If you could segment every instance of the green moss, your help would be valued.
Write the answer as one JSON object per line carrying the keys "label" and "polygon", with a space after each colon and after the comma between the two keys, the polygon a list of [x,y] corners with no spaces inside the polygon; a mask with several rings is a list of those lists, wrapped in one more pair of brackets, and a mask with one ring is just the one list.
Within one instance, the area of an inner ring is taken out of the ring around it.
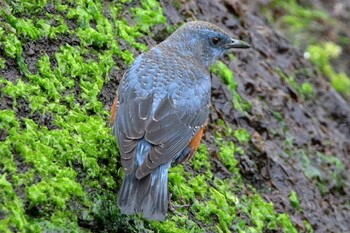
{"label": "green moss", "polygon": [[234,155],[235,152],[237,152],[237,148],[236,147],[232,141],[228,142],[225,142],[225,141],[221,143],[217,143],[218,146],[220,146],[219,153],[219,157],[221,162],[228,168],[230,172],[235,173],[237,169],[236,167],[237,163],[237,160],[235,160]]}
{"label": "green moss", "polygon": [[298,197],[295,191],[291,191],[289,196],[289,200],[291,204],[295,209],[299,209],[300,204],[299,203]]}
{"label": "green moss", "polygon": [[0,57],[0,70],[1,70],[5,68],[5,64],[6,60]]}
{"label": "green moss", "polygon": [[169,188],[171,191],[173,197],[177,199],[185,201],[189,201],[194,196],[194,192],[193,188],[189,187],[186,184],[186,178],[188,179],[191,175],[187,172],[185,172],[182,166],[178,166],[171,168],[171,169],[169,173]]}
{"label": "green moss", "polygon": [[242,154],[244,153],[243,148],[239,146],[234,144],[233,141],[229,141],[223,140],[223,136],[227,137],[231,137],[233,136],[241,143],[247,143],[250,137],[246,130],[241,128],[234,131],[229,127],[221,120],[217,121],[217,125],[221,127],[221,131],[218,131],[215,135],[215,142],[218,147],[219,147],[219,151],[218,155],[220,160],[230,171],[231,172],[235,174],[238,173],[237,165],[237,161],[234,157],[234,154]]}
{"label": "green moss", "polygon": [[342,190],[344,183],[345,169],[341,161],[335,156],[318,152],[314,152],[299,150],[293,154],[300,160],[300,165],[302,170],[307,178],[315,181],[322,195],[328,193],[329,189]]}
{"label": "green moss", "polygon": [[309,99],[313,97],[314,96],[314,92],[312,84],[308,82],[301,83],[301,85],[296,82],[294,76],[292,75],[288,75],[284,73],[279,69],[276,69],[276,71],[284,82],[286,82],[289,86],[291,88],[303,99]]}
{"label": "green moss", "polygon": [[308,221],[304,220],[303,223],[305,227],[307,233],[313,233],[314,232],[311,225]]}
{"label": "green moss", "polygon": [[[227,180],[223,182],[218,180],[214,182],[221,192],[222,194],[224,192],[230,206],[234,206],[234,212],[237,217],[231,220],[236,223],[229,229],[239,232],[263,232],[268,229],[271,230],[281,229],[285,232],[296,232],[296,230],[292,224],[287,214],[276,214],[273,209],[273,204],[264,201],[256,192],[252,187],[244,185],[243,180],[236,165],[237,165],[237,161],[233,155],[237,155],[245,153],[242,148],[235,145],[232,141],[228,142],[222,139],[224,135],[229,136],[233,136],[237,138],[239,142],[245,144],[249,139],[249,135],[244,129],[240,129],[233,131],[222,122],[218,122],[218,125],[223,128],[215,136],[217,145],[220,149],[219,156],[220,160],[229,170],[233,175],[233,183],[229,184]],[[244,195],[238,197],[232,192],[238,192],[238,190],[242,190],[244,186],[252,191],[255,194],[251,196]],[[237,216],[245,215],[252,224],[248,224]]]}
{"label": "green moss", "polygon": [[174,9],[179,10],[181,6],[181,5],[177,0],[173,0],[172,3],[172,5],[176,8]]}
{"label": "green moss", "polygon": [[[302,5],[295,0],[283,1],[279,0],[272,1],[262,10],[269,19],[281,27],[292,40],[295,43],[304,47],[308,43],[306,55],[326,77],[330,79],[331,84],[336,91],[344,95],[350,95],[350,79],[344,72],[338,73],[334,70],[330,62],[331,59],[335,59],[341,54],[341,47],[332,42],[322,41],[321,42],[319,37],[315,37],[315,33],[326,26],[331,27],[337,22],[329,16],[326,12],[314,9],[307,5]],[[295,87],[293,76],[292,78],[287,76],[286,80],[297,92],[302,94],[305,97],[312,97],[313,93],[311,84],[307,83],[302,84],[300,89]],[[340,38],[338,43],[345,45],[347,44],[348,40]],[[272,19],[275,11],[279,12],[277,19]]]}
{"label": "green moss", "polygon": [[313,32],[321,30],[326,25],[334,25],[334,20],[329,16],[327,12],[312,8],[311,8],[309,3],[305,2],[301,3],[295,0],[289,0],[285,1],[281,0],[272,0],[268,4],[261,8],[262,13],[269,19],[269,21],[284,31],[288,37],[292,39],[293,43],[299,46],[303,46],[307,43],[312,42],[316,43],[319,42],[319,38],[314,36]]}
{"label": "green moss", "polygon": [[15,58],[21,56],[22,50],[21,43],[18,39],[14,34],[10,34],[6,36],[4,31],[1,31],[1,27],[0,30],[0,41],[3,46],[4,52],[5,55],[11,58]]}
{"label": "green moss", "polygon": [[27,13],[36,14],[41,12],[46,5],[47,1],[45,0],[37,0],[33,1],[19,0],[20,1],[13,2],[11,3],[13,11],[14,14],[21,13]]}
{"label": "green moss", "polygon": [[135,20],[138,24],[138,30],[148,33],[150,32],[150,26],[151,26],[158,23],[165,23],[166,21],[165,17],[163,15],[162,10],[159,6],[159,5],[158,1],[152,0],[141,0],[140,2],[142,7],[140,7],[132,8],[131,11],[133,15]]}
{"label": "green moss", "polygon": [[314,91],[312,85],[310,83],[306,82],[302,84],[301,87],[301,91],[302,95],[303,95],[308,98],[314,95]]}
{"label": "green moss", "polygon": [[[163,222],[152,221],[150,222],[150,226],[160,233],[188,233],[186,232],[197,233],[204,232],[206,231],[199,226],[193,221],[188,219],[188,217],[183,215],[183,216],[179,215],[175,215],[170,217],[165,221]],[[149,232],[155,232],[150,230]]]}
{"label": "green moss", "polygon": [[331,84],[335,90],[342,94],[346,95],[350,95],[350,78],[344,73],[338,73],[331,67],[330,60],[338,57],[341,53],[341,47],[340,47],[332,42],[327,42],[317,45],[311,45],[306,49],[310,57],[310,61],[315,64],[318,69],[325,75],[330,79]]}
{"label": "green moss", "polygon": [[320,21],[331,20],[327,13],[322,11],[318,10],[311,9],[306,6],[301,5],[295,0],[290,0],[284,1],[279,0],[275,0],[271,2],[269,7],[274,8],[278,8],[286,12],[282,17],[281,20],[284,24],[289,26],[291,31],[297,31],[304,30],[309,27],[315,21]]}
{"label": "green moss", "polygon": [[7,226],[10,226],[16,229],[24,231],[25,230],[33,232],[38,232],[40,228],[36,225],[32,225],[27,228],[28,222],[24,215],[23,210],[23,201],[19,198],[17,196],[13,189],[13,185],[5,178],[8,174],[4,173],[0,178],[0,210],[2,214],[5,214],[5,218],[0,219],[0,230],[3,232],[11,232]]}
{"label": "green moss", "polygon": [[[187,226],[187,232],[203,232],[207,231],[222,232],[230,232],[229,228],[235,216],[234,208],[231,203],[238,199],[230,192],[229,183],[214,178],[215,187],[211,187],[210,183],[213,178],[210,162],[208,160],[208,153],[204,145],[200,145],[199,150],[191,161],[191,168],[202,172],[197,175],[185,172],[183,166],[177,166],[170,169],[169,176],[169,187],[173,204],[177,213],[169,213],[168,219],[165,223],[151,222],[151,225],[155,227],[162,232],[183,232],[182,226]],[[205,230],[187,218],[189,209],[193,213],[196,220],[205,226]],[[175,223],[170,221],[175,221]]]}
{"label": "green moss", "polygon": [[293,225],[291,221],[289,216],[285,213],[283,214],[278,214],[277,217],[277,223],[281,228],[283,232],[290,233],[297,233],[297,231],[295,227]]}
{"label": "green moss", "polygon": [[247,101],[242,100],[242,99],[236,89],[237,88],[237,84],[234,79],[232,71],[222,62],[221,61],[217,61],[211,68],[211,72],[220,77],[224,83],[228,86],[228,88],[232,94],[233,104],[234,108],[238,111],[242,112],[250,110],[251,106]]}
{"label": "green moss", "polygon": [[250,136],[246,130],[242,128],[238,128],[240,129],[235,130],[233,134],[234,134],[235,138],[239,141],[237,142],[243,143],[247,143],[250,138]]}
{"label": "green moss", "polygon": [[318,168],[317,165],[312,163],[312,161],[304,151],[299,151],[298,155],[300,156],[301,167],[306,177],[310,179],[316,179],[321,178],[321,172]]}
{"label": "green moss", "polygon": [[211,179],[213,176],[212,172],[211,171],[211,166],[210,162],[208,158],[208,152],[206,147],[204,144],[200,144],[196,153],[195,158],[190,161],[191,165],[195,171],[202,174],[206,176],[207,179]]}

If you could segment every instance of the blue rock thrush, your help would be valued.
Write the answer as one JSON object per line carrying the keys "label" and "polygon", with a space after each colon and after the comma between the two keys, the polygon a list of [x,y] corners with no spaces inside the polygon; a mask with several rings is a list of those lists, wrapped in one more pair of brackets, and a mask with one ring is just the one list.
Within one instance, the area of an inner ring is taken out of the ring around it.
{"label": "blue rock thrush", "polygon": [[164,41],[147,52],[138,56],[125,74],[119,86],[111,113],[111,123],[119,148],[121,162],[125,174],[118,198],[118,204],[122,213],[128,214],[141,213],[144,218],[155,220],[164,220],[168,207],[168,171],[171,165],[186,162],[193,156],[198,147],[209,112],[211,85],[210,75],[208,69],[218,56],[228,49],[233,48],[250,48],[247,43],[232,38],[220,28],[210,23],[201,21],[194,21],[183,25]]}

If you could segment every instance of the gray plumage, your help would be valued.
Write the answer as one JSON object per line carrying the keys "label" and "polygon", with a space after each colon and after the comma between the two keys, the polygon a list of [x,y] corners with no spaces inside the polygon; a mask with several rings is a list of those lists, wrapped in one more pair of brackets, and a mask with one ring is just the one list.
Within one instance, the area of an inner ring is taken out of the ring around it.
{"label": "gray plumage", "polygon": [[196,21],[185,24],[164,41],[155,47],[137,57],[125,75],[119,86],[117,94],[118,98],[116,112],[112,127],[115,134],[119,148],[121,161],[125,175],[119,195],[118,202],[121,212],[126,214],[141,213],[145,218],[155,220],[164,220],[168,206],[168,192],[167,183],[169,166],[175,161],[180,162],[194,152],[189,147],[189,143],[206,122],[209,112],[211,82],[208,68],[223,51],[230,48],[247,48],[249,44],[233,39],[221,29],[211,23]]}

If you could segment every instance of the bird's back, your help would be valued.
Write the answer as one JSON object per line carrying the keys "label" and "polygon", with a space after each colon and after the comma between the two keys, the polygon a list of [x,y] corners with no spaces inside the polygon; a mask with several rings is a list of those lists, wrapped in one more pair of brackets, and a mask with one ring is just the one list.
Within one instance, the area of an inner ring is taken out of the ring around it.
{"label": "bird's back", "polygon": [[125,75],[124,79],[119,88],[119,95],[123,95],[123,92],[127,92],[131,89],[135,89],[138,98],[145,98],[151,94],[153,94],[153,100],[152,113],[157,108],[161,100],[166,97],[170,97],[176,108],[182,109],[184,111],[191,109],[201,108],[209,104],[210,96],[210,77],[206,69],[198,64],[192,59],[190,57],[186,59],[176,56],[176,52],[160,46],[157,46],[136,58],[133,64]]}

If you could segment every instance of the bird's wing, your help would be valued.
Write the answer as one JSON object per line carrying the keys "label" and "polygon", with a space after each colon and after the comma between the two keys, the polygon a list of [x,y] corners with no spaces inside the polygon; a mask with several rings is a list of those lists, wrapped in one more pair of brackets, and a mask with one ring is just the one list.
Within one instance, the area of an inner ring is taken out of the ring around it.
{"label": "bird's wing", "polygon": [[136,172],[136,177],[140,179],[147,175],[160,165],[173,161],[187,147],[191,140],[205,123],[209,113],[209,109],[208,105],[204,105],[200,108],[194,107],[183,110],[175,108],[171,98],[163,98],[154,113],[148,121],[145,129],[146,131],[144,138],[153,145],[153,146],[150,152]]}
{"label": "bird's wing", "polygon": [[144,177],[160,165],[174,160],[190,142],[204,124],[208,116],[209,112],[208,104],[203,104],[200,108],[198,104],[194,107],[183,109],[176,108],[171,98],[169,97],[162,99],[152,114],[153,94],[149,94],[146,98],[139,98],[135,92],[129,89],[118,93],[119,99],[114,121],[113,126],[113,130],[116,135],[120,153],[122,165],[126,174],[130,174],[134,168],[135,152],[137,144],[142,138],[151,144],[152,148],[147,156],[136,172],[136,176],[140,179]]}
{"label": "bird's wing", "polygon": [[144,98],[137,98],[135,91],[131,91],[121,92],[118,89],[118,98],[115,116],[112,128],[114,133],[116,134],[117,143],[119,147],[120,156],[122,165],[126,174],[130,174],[133,170],[134,166],[134,159],[137,142],[144,137],[145,133],[146,124],[150,114],[152,106],[153,100],[153,95],[149,95],[148,97]]}

